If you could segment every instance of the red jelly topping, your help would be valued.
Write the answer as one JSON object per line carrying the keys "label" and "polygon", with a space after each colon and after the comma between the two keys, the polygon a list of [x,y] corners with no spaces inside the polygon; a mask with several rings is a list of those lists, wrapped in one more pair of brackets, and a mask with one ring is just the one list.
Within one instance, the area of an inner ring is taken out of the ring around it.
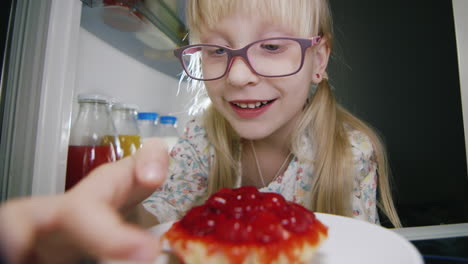
{"label": "red jelly topping", "polygon": [[[328,229],[316,219],[314,213],[295,203],[288,202],[280,194],[259,192],[256,188],[247,186],[236,189],[223,188],[211,196],[203,205],[192,208],[181,221],[174,224],[172,229],[179,230],[168,235],[169,240],[187,239],[203,241],[213,251],[219,250],[223,247],[227,248],[238,245],[245,245],[257,247],[267,246],[267,257],[273,260],[278,256],[279,252],[292,252],[293,246],[299,246],[304,242],[312,244],[318,243],[320,233],[326,236]],[[237,254],[229,256],[233,263],[241,263],[244,256]],[[291,258],[295,256],[285,254]],[[265,258],[266,263],[270,263]]]}

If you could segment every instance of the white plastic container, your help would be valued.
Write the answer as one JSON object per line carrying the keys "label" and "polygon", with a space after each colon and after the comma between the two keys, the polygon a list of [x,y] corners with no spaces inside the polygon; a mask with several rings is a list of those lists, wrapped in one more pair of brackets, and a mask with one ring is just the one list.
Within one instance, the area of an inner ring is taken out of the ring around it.
{"label": "white plastic container", "polygon": [[165,116],[161,116],[159,119],[158,132],[158,136],[162,138],[166,143],[168,147],[168,151],[170,152],[175,144],[177,143],[179,136],[176,127],[177,118],[173,116],[169,116],[167,115]]}
{"label": "white plastic container", "polygon": [[157,135],[157,122],[158,114],[154,112],[139,112],[138,115],[138,125],[142,142],[144,144],[145,139],[158,136]]}

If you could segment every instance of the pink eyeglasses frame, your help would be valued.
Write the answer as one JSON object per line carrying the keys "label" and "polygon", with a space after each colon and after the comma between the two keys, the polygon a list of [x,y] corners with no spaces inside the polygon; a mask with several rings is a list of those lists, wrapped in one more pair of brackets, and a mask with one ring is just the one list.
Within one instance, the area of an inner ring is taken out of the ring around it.
{"label": "pink eyeglasses frame", "polygon": [[[302,69],[304,62],[306,48],[312,47],[320,43],[322,36],[315,36],[310,38],[303,38],[281,37],[263,39],[255,41],[239,49],[232,49],[228,47],[219,45],[209,44],[197,44],[189,45],[178,48],[174,50],[174,54],[180,61],[184,70],[189,77],[196,80],[205,81],[210,81],[220,79],[224,77],[229,71],[231,67],[233,62],[233,58],[237,57],[241,57],[248,65],[251,70],[256,74],[260,76],[267,77],[284,77],[296,74],[298,72]],[[249,48],[257,43],[270,40],[291,40],[295,41],[299,43],[301,48],[301,60],[300,65],[297,70],[291,73],[282,75],[264,75],[257,72],[252,66],[249,60],[247,55],[247,51]],[[182,57],[183,53],[188,49],[200,46],[213,47],[217,47],[225,49],[227,56],[228,63],[226,64],[226,68],[223,74],[216,78],[206,79],[202,78],[198,78],[190,75],[189,71],[186,66]]]}

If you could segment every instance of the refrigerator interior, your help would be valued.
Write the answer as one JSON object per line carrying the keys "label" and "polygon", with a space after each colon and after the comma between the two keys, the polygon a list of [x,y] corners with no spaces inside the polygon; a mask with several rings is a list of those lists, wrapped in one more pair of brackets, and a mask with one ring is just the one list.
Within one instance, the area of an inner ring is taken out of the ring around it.
{"label": "refrigerator interior", "polygon": [[[134,104],[138,105],[140,111],[145,112],[156,112],[161,115],[175,115],[178,119],[178,125],[179,133],[182,133],[183,127],[189,116],[187,106],[190,102],[191,98],[183,83],[179,90],[179,81],[176,76],[170,76],[146,65],[135,59],[123,53],[80,26],[79,35],[79,45],[74,98],[81,93],[100,93],[108,96],[119,102]],[[74,100],[73,108],[73,115],[72,120],[76,116],[78,108],[76,100]]]}
{"label": "refrigerator interior", "polygon": [[[79,93],[86,92],[102,93],[122,102],[139,105],[140,111],[155,111],[161,114],[169,114],[178,117],[179,134],[188,118],[187,107],[191,98],[184,88],[179,89],[178,73],[180,69],[176,60],[165,51],[164,58],[154,57],[160,52],[151,52],[150,61],[157,61],[158,69],[128,52],[124,52],[104,40],[102,36],[83,27],[83,16],[88,14],[82,11],[87,8],[80,0],[55,0],[33,1],[20,0],[16,2],[11,31],[8,37],[10,45],[2,79],[2,125],[2,135],[0,148],[2,193],[2,200],[20,196],[54,194],[63,192],[64,188],[67,153],[70,129],[78,110],[76,97]],[[136,42],[137,38],[133,37],[118,40]],[[137,45],[127,44],[132,47]]]}
{"label": "refrigerator interior", "polygon": [[[177,61],[166,63],[167,57],[157,59],[165,67],[155,66],[111,44],[89,27],[85,26],[82,19],[84,15],[82,2],[78,0],[43,0],[24,5],[24,1],[18,1],[18,8],[24,8],[15,18],[16,23],[23,25],[12,32],[12,43],[21,43],[9,55],[7,71],[1,81],[12,86],[5,90],[2,83],[2,98],[12,99],[2,103],[2,109],[12,108],[2,114],[2,144],[0,150],[2,181],[2,197],[10,198],[17,196],[53,194],[63,192],[68,140],[71,125],[77,112],[76,95],[82,92],[99,92],[113,97],[118,100],[139,105],[141,111],[155,111],[160,113],[176,115],[179,119],[179,130],[189,118],[186,107],[192,96],[183,89],[178,90]],[[451,87],[461,90],[461,103],[457,102],[465,115],[456,112],[453,116],[457,122],[449,126],[460,128],[455,137],[447,137],[457,149],[456,166],[447,158],[455,152],[437,152],[438,148],[447,147],[440,142],[424,153],[425,149],[412,148],[422,154],[435,153],[434,158],[449,161],[438,166],[456,170],[443,172],[430,178],[436,185],[429,186],[428,174],[420,173],[419,169],[427,169],[435,163],[419,154],[406,151],[407,147],[421,138],[414,137],[402,144],[402,139],[408,136],[405,125],[417,122],[401,122],[410,114],[395,115],[405,101],[392,101],[390,96],[380,101],[360,96],[359,91],[363,83],[358,74],[365,65],[354,61],[354,71],[341,70],[342,79],[334,79],[338,87],[349,87],[349,91],[341,88],[337,93],[352,93],[358,99],[369,103],[369,111],[360,103],[347,95],[349,108],[365,117],[383,132],[396,130],[399,134],[384,134],[398,144],[388,145],[394,153],[390,158],[405,165],[395,169],[402,203],[408,201],[408,206],[424,204],[426,198],[459,197],[449,188],[436,188],[452,182],[458,191],[464,188],[459,182],[466,182],[466,127],[463,132],[463,119],[467,121],[467,64],[466,15],[468,8],[465,0],[453,0],[453,6],[458,52],[450,51],[459,61],[458,71],[449,71],[453,83],[460,83]],[[352,10],[357,12],[362,9],[346,8],[346,4],[336,1],[331,2],[341,6],[342,15],[336,17],[341,26],[355,27],[356,33],[365,33],[357,19],[366,17],[349,15]],[[337,32],[344,41],[374,42]],[[416,120],[423,122],[424,108],[409,104],[414,110],[413,114],[419,111]],[[376,77],[378,85],[368,85],[372,90],[392,84],[381,81],[388,79]],[[383,119],[375,109],[383,109],[388,104],[392,104],[386,114],[391,119]],[[378,69],[371,59],[382,61],[380,57],[362,57],[358,58],[371,63],[369,68]],[[402,71],[392,76],[413,75],[408,71]],[[410,94],[425,103],[421,94]],[[402,94],[406,99],[411,97],[405,90]],[[405,176],[411,169],[419,172]],[[407,7],[406,1],[396,1],[403,6]],[[346,54],[349,63],[353,62],[351,55]],[[410,195],[415,189],[422,195]],[[353,18],[354,24],[345,22],[349,18]],[[162,53],[150,52],[152,59],[158,54]],[[348,50],[358,50],[346,44]],[[392,86],[386,91],[398,91]],[[434,121],[432,116],[424,125]],[[419,168],[411,160],[422,164]],[[418,4],[414,3],[412,7],[418,10]],[[370,80],[368,74],[363,74],[366,80]],[[420,43],[415,49],[426,46]],[[19,42],[20,36],[28,36]],[[431,36],[429,44],[435,44]],[[377,71],[385,74],[393,71]],[[370,3],[367,8],[375,8]],[[340,86],[341,82],[349,86]],[[377,92],[374,96],[383,96]],[[109,33],[116,29],[109,28]],[[446,66],[454,67],[456,63]],[[389,59],[398,57],[391,55]],[[362,23],[371,26],[375,24]],[[98,24],[103,27],[108,25]]]}
{"label": "refrigerator interior", "polygon": [[[184,6],[179,1],[142,1],[142,6],[138,6],[140,11],[131,11],[131,8],[115,6],[102,6],[92,7],[84,3],[82,7],[78,40],[79,41],[77,58],[76,81],[74,95],[91,92],[104,94],[111,97],[117,102],[136,104],[141,112],[156,112],[161,115],[172,115],[177,117],[179,133],[183,132],[184,125],[188,118],[188,107],[190,103],[190,95],[185,88],[184,82],[179,86],[179,78],[182,68],[172,53],[177,44],[172,41],[160,31],[152,21],[143,16],[141,12],[146,11],[152,14],[157,14],[156,10],[161,7],[157,3],[167,3],[170,8],[166,11],[178,16],[178,10]],[[75,101],[72,113],[74,118],[77,112],[77,105]]]}

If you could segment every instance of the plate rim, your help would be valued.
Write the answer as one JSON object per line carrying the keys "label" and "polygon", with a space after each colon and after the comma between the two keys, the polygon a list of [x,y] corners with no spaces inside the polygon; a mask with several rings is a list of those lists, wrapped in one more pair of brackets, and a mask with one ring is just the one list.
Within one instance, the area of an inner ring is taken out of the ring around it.
{"label": "plate rim", "polygon": [[339,219],[341,221],[347,222],[351,222],[351,223],[368,227],[393,237],[400,241],[406,249],[412,252],[411,256],[414,256],[411,263],[418,264],[424,264],[424,260],[422,255],[419,251],[408,239],[397,232],[393,231],[393,228],[387,228],[364,220],[343,216],[324,213],[314,213],[321,222],[323,218]]}
{"label": "plate rim", "polygon": [[[331,214],[315,212],[316,218],[328,226],[326,222],[329,221],[326,219],[332,219],[332,222],[336,220],[340,222],[350,223],[355,225],[359,225],[376,230],[385,234],[393,237],[403,244],[404,248],[410,251],[412,258],[412,264],[424,264],[423,258],[421,254],[417,249],[410,241],[400,234],[394,231],[390,228],[386,228],[379,225],[375,224],[362,220],[349,217]],[[153,234],[161,236],[165,232],[169,229],[175,221],[170,221],[150,227],[151,228],[146,229]]]}

